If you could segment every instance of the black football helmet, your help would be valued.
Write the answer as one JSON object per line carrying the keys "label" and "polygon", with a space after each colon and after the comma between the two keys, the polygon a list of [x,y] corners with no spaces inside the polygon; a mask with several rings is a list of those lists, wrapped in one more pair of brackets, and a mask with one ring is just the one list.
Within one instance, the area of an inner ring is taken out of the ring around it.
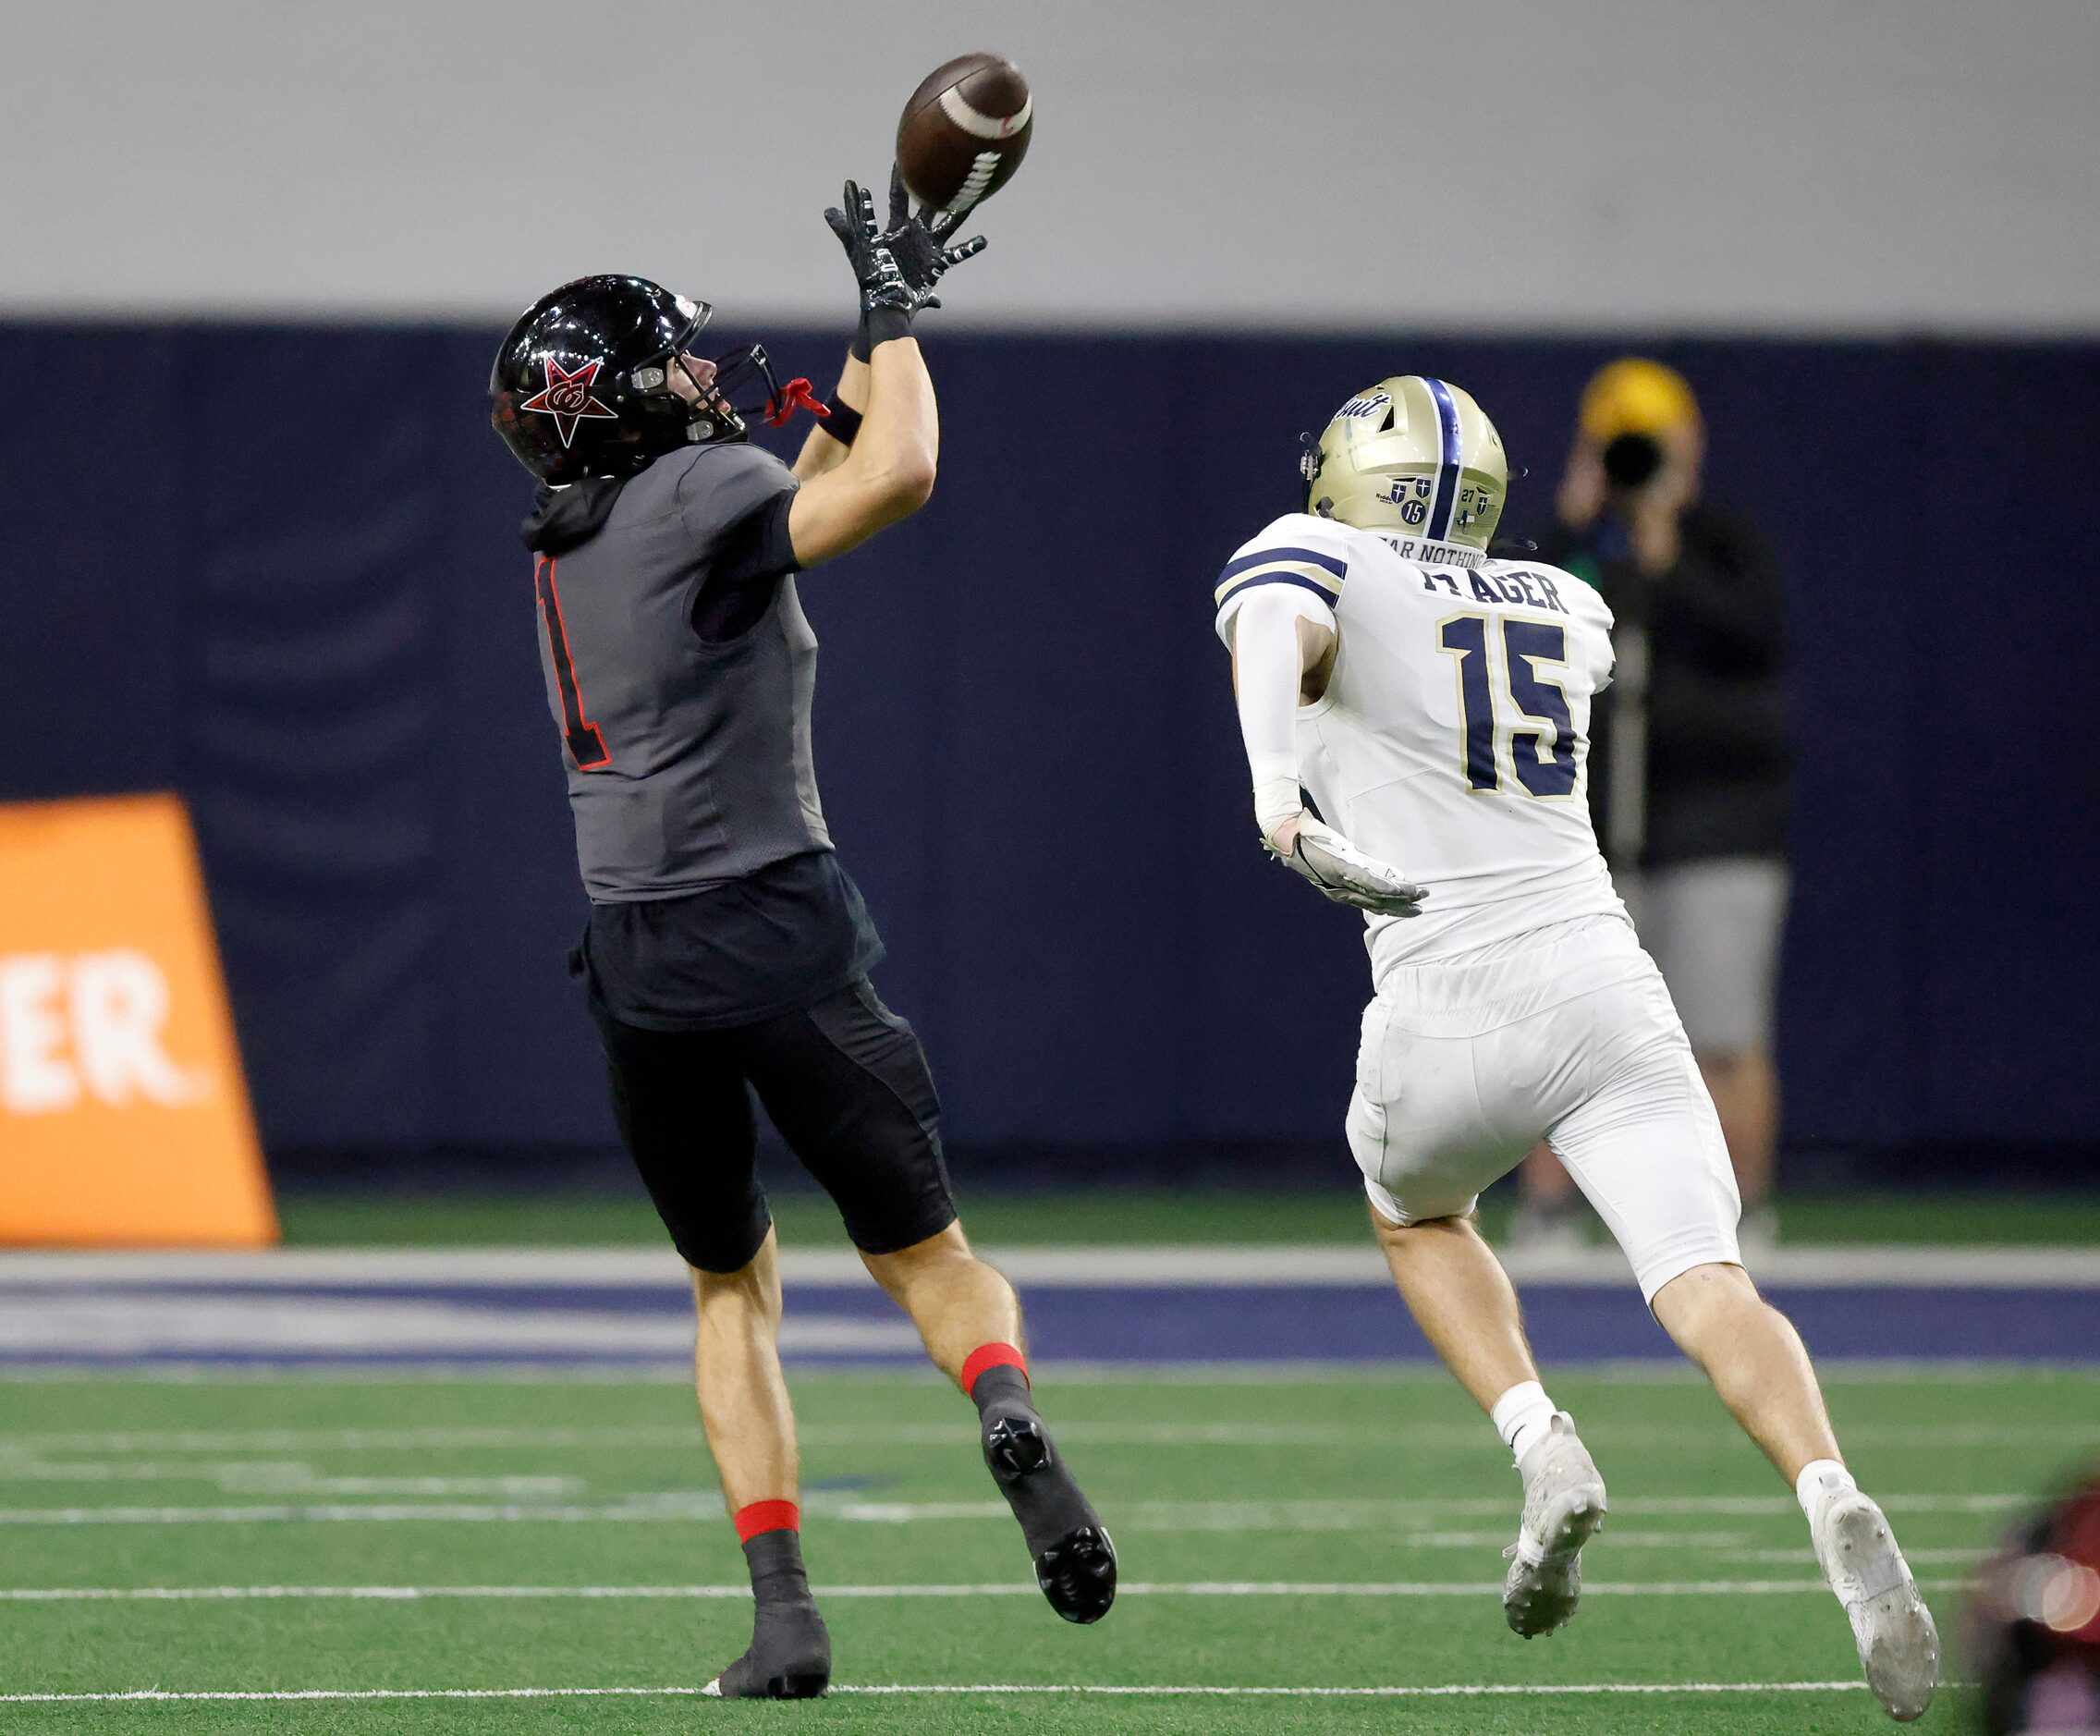
{"label": "black football helmet", "polygon": [[[637,276],[602,275],[577,279],[542,297],[519,317],[499,348],[490,379],[491,423],[525,467],[543,483],[558,486],[595,476],[630,476],[662,455],[687,446],[747,439],[749,416],[759,415],[776,424],[814,399],[806,379],[779,384],[762,346],[752,345],[714,359],[712,377],[702,381],[686,361],[713,308]],[[672,388],[672,369],[684,373],[698,398],[686,399]],[[746,395],[763,388],[763,400],[738,407],[739,389]]]}

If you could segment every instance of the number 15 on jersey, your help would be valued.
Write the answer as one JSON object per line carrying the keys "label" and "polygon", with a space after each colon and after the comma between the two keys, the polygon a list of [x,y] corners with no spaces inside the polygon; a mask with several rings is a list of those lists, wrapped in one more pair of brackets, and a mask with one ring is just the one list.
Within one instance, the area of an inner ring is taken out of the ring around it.
{"label": "number 15 on jersey", "polygon": [[[1577,736],[1564,688],[1541,675],[1541,666],[1567,665],[1566,630],[1557,623],[1465,613],[1437,623],[1439,650],[1455,658],[1464,728],[1463,764],[1469,787],[1479,792],[1502,792],[1504,786],[1497,750],[1497,734],[1507,734],[1509,764],[1524,795],[1551,800],[1571,796],[1578,777]],[[1494,681],[1496,660],[1504,674],[1510,721],[1503,724]],[[1491,635],[1501,640],[1500,659],[1489,657]],[[1525,729],[1518,720],[1543,727]]]}

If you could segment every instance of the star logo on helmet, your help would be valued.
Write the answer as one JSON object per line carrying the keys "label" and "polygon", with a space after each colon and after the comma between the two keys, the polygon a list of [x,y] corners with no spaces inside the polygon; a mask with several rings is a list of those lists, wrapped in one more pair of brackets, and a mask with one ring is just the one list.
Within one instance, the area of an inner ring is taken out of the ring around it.
{"label": "star logo on helmet", "polygon": [[542,391],[519,405],[519,411],[535,411],[554,416],[564,448],[571,445],[578,422],[584,419],[617,419],[617,413],[592,396],[591,387],[603,363],[601,359],[592,359],[572,373],[550,357],[543,357],[546,383]]}

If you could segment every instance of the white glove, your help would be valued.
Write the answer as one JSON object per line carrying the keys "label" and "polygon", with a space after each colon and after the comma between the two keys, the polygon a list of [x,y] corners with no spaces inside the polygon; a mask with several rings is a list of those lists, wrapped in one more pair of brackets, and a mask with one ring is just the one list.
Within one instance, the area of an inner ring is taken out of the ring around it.
{"label": "white glove", "polygon": [[1373,913],[1402,918],[1417,916],[1427,894],[1424,888],[1409,882],[1398,869],[1364,853],[1326,825],[1306,814],[1300,821],[1292,851],[1286,856],[1264,837],[1264,848],[1334,901]]}

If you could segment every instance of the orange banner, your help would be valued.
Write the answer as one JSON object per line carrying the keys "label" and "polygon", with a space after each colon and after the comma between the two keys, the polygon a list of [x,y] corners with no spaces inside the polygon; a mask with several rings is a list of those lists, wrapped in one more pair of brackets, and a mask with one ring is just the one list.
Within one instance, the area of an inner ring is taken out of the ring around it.
{"label": "orange banner", "polygon": [[250,1107],[192,836],[180,801],[161,795],[0,806],[0,1244],[257,1246],[277,1241],[276,1218]]}

